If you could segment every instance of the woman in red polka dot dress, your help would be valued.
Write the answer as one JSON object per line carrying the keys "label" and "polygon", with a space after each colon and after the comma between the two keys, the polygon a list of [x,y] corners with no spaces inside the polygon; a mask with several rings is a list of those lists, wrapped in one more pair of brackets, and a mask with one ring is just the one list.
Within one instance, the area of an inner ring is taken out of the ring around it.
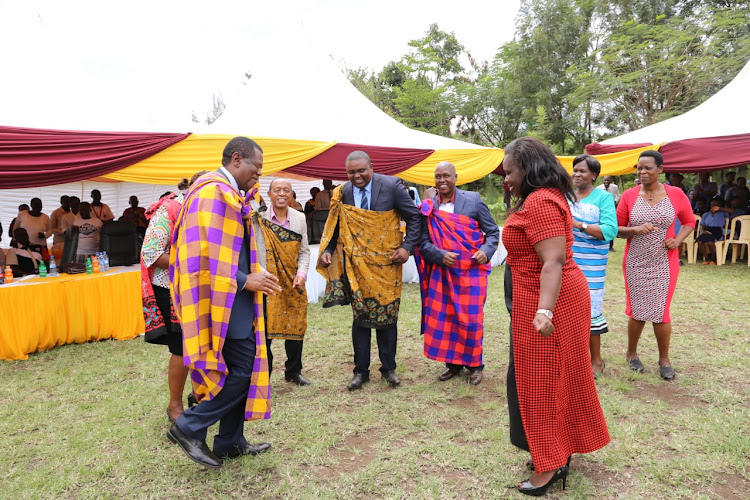
{"label": "woman in red polka dot dress", "polygon": [[572,258],[572,218],[567,199],[574,200],[571,179],[548,147],[536,139],[524,137],[506,146],[503,167],[513,195],[518,199],[503,229],[502,238],[508,253],[507,261],[512,273],[512,357],[518,401],[510,401],[513,396],[509,390],[510,429],[524,429],[521,433],[511,431],[511,443],[530,452],[533,459],[527,463],[536,473],[517,487],[521,493],[538,496],[558,480],[564,487],[571,456],[576,453],[589,453],[605,446],[610,440],[591,370],[588,346],[590,329],[590,296],[586,279]]}

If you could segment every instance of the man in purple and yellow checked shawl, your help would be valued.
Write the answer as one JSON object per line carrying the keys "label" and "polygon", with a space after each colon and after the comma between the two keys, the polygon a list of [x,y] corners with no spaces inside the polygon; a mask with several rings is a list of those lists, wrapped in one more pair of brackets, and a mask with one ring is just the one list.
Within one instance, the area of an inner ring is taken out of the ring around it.
{"label": "man in purple and yellow checked shawl", "polygon": [[[398,178],[374,173],[370,158],[364,151],[354,151],[348,155],[345,164],[348,182],[334,189],[329,214],[320,244],[321,253],[316,270],[328,280],[323,307],[351,304],[353,313],[352,337],[354,350],[354,375],[347,387],[350,391],[360,389],[364,383],[369,381],[371,330],[375,327],[380,358],[382,378],[392,386],[399,386],[400,380],[396,373],[397,324],[402,282],[402,264],[406,262],[420,240],[421,222],[419,212]],[[406,222],[406,236],[400,231],[400,217]]]}
{"label": "man in purple and yellow checked shawl", "polygon": [[[201,176],[186,193],[172,236],[169,269],[173,306],[183,329],[183,362],[189,367],[193,389],[199,404],[185,411],[168,430],[167,437],[179,445],[192,460],[207,467],[221,467],[222,460],[260,453],[268,449],[270,444],[248,444],[243,434],[244,420],[270,419],[270,392],[262,296],[280,291],[276,277],[259,267],[251,218],[257,202],[257,183],[263,164],[263,153],[259,145],[247,137],[236,137],[225,146],[220,169]],[[220,421],[212,452],[205,441],[208,427]]]}
{"label": "man in purple and yellow checked shawl", "polygon": [[419,271],[422,300],[422,333],[424,337],[424,353],[426,357],[446,363],[446,369],[437,377],[443,382],[459,374],[466,366],[469,370],[469,384],[476,385],[482,381],[483,324],[488,278],[491,268],[490,260],[497,249],[500,232],[486,205],[477,193],[456,189],[457,174],[454,165],[448,162],[441,162],[436,167],[434,176],[437,195],[423,202],[419,210],[424,215],[422,237],[416,256]]}

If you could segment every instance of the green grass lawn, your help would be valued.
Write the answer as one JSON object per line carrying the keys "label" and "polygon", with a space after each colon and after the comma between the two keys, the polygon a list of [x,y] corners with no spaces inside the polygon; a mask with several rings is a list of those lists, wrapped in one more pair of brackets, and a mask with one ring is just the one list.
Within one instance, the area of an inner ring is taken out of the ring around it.
{"label": "green grass lawn", "polygon": [[[443,383],[436,380],[443,366],[424,357],[419,329],[419,293],[417,284],[404,286],[397,363],[402,386],[393,390],[379,379],[376,345],[373,349],[373,380],[353,394],[345,389],[352,371],[351,310],[344,307],[323,310],[319,304],[309,305],[309,324],[303,360],[312,387],[295,387],[283,381],[283,344],[275,343],[276,369],[273,375],[273,417],[267,421],[246,423],[245,434],[250,442],[269,441],[273,447],[268,454],[234,460],[218,471],[208,471],[191,462],[178,447],[166,441],[166,347],[147,345],[140,339],[65,346],[30,356],[26,361],[0,363],[0,498],[519,498],[513,486],[529,475],[522,465],[527,455],[509,444],[505,383],[508,354],[508,316],[503,303],[502,266],[492,273],[485,319],[485,379],[478,387],[467,385],[466,376]],[[644,332],[639,353],[647,371],[641,375],[631,373],[625,364],[626,326],[624,290],[620,265],[622,240],[609,263],[605,309],[611,330],[602,340],[607,369],[597,385],[613,442],[602,450],[573,459],[566,498],[747,498],[750,493],[750,345],[749,326],[750,269],[744,263],[713,268],[693,265],[683,267],[672,309],[673,332],[671,358],[678,377],[672,384],[658,378],[656,343],[649,325]]]}

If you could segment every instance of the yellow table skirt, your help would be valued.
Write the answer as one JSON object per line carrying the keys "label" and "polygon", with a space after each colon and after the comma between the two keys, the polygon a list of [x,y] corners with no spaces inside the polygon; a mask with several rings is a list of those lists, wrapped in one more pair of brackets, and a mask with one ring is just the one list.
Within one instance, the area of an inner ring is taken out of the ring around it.
{"label": "yellow table skirt", "polygon": [[28,354],[66,344],[108,339],[126,340],[134,338],[145,331],[141,295],[140,271],[138,266],[111,270],[107,273],[91,275],[81,274],[42,278],[33,278],[9,285],[0,285],[0,301],[3,313],[0,319],[0,358],[7,360],[23,360],[28,358]]}

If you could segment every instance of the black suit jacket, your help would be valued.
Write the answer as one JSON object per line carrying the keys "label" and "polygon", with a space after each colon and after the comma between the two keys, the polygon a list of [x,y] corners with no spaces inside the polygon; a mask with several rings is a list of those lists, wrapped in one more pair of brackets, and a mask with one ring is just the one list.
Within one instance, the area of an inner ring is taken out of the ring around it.
{"label": "black suit jacket", "polygon": [[[414,202],[404,188],[399,179],[381,174],[373,173],[370,209],[376,211],[387,211],[395,209],[406,223],[406,235],[401,246],[411,254],[419,243],[421,239],[422,226],[420,213],[414,204]],[[352,182],[348,182],[343,186],[342,199],[343,204],[355,206]],[[338,234],[338,224],[325,252],[333,253],[337,244]]]}

